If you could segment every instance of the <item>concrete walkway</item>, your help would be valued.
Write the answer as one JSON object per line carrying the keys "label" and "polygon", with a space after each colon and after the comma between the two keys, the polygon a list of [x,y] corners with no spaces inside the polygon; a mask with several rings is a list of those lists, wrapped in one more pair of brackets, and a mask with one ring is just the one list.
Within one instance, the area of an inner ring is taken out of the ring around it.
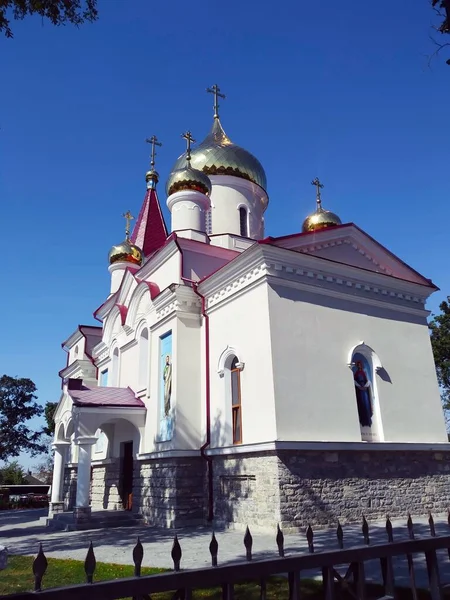
{"label": "concrete walkway", "polygon": [[[97,561],[122,564],[133,564],[132,551],[138,536],[144,547],[144,566],[172,568],[171,551],[174,534],[177,533],[183,554],[181,562],[182,568],[189,569],[205,567],[211,564],[209,545],[212,530],[208,526],[192,529],[168,530],[145,526],[77,532],[58,532],[47,529],[40,520],[47,512],[42,510],[0,511],[0,545],[6,546],[10,554],[35,555],[41,541],[47,558],[68,558],[84,560],[90,542],[92,541]],[[218,564],[245,560],[244,533],[239,530],[216,531],[219,548]],[[275,537],[276,533],[261,533],[254,531],[252,535],[254,560],[278,557]],[[335,529],[315,530],[314,541],[316,552],[337,549]],[[285,539],[286,555],[307,551],[307,542],[304,534],[286,534]],[[361,525],[348,525],[344,528],[344,544],[346,548],[363,544]],[[369,522],[371,544],[383,543],[387,541],[384,522]],[[398,585],[409,585],[406,557],[395,560],[395,580]],[[425,556],[417,556],[415,560],[417,585],[427,587]],[[450,583],[450,562],[446,550],[439,553],[441,578],[444,583]],[[415,518],[414,523],[415,538],[430,537],[427,518]],[[393,520],[394,541],[408,538],[405,520]],[[378,562],[372,561],[366,564],[366,576],[373,581],[380,581],[380,570]],[[450,535],[446,516],[435,517],[437,535]],[[316,576],[318,573],[303,573],[303,576]]]}

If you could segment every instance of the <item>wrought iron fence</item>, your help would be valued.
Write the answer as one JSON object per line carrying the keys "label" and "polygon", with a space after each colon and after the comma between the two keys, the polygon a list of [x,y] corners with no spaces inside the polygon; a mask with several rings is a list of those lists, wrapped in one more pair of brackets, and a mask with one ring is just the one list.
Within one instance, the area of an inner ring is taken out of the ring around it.
{"label": "wrought iron fence", "polygon": [[[235,587],[241,581],[254,581],[259,587],[260,600],[267,600],[267,584],[272,576],[281,575],[287,579],[289,589],[285,600],[300,600],[300,574],[305,571],[320,570],[322,574],[323,596],[325,600],[335,600],[339,595],[339,591],[344,589],[357,600],[366,600],[367,583],[364,564],[372,560],[380,560],[383,591],[382,600],[395,599],[396,587],[393,559],[406,556],[412,600],[419,600],[419,589],[416,584],[415,561],[418,554],[425,556],[428,581],[428,593],[430,600],[441,600],[445,586],[441,584],[437,551],[445,549],[450,560],[450,535],[437,537],[433,518],[430,513],[428,522],[430,537],[418,539],[415,535],[413,522],[409,514],[407,522],[408,539],[395,541],[392,523],[389,516],[386,521],[387,543],[371,545],[369,524],[363,516],[362,529],[363,545],[345,549],[343,529],[339,522],[336,531],[337,550],[315,552],[313,529],[309,526],[306,531],[308,552],[291,555],[285,555],[284,534],[278,525],[275,539],[279,557],[253,561],[253,539],[248,526],[243,539],[247,559],[243,563],[218,565],[219,545],[214,532],[210,541],[211,567],[181,571],[182,549],[176,534],[171,551],[173,571],[154,575],[140,576],[145,551],[139,538],[133,550],[134,577],[105,581],[95,582],[96,559],[92,541],[87,552],[84,567],[87,583],[60,588],[42,589],[48,564],[41,544],[37,555],[33,563],[34,591],[0,597],[12,600],[29,600],[37,597],[41,600],[85,600],[91,598],[102,600],[114,600],[131,596],[135,600],[151,600],[153,593],[172,592],[172,600],[192,600],[194,590],[205,588],[220,588],[223,600],[233,600]],[[343,566],[347,569],[345,575],[341,575],[336,569]],[[447,522],[450,528],[450,511]]]}

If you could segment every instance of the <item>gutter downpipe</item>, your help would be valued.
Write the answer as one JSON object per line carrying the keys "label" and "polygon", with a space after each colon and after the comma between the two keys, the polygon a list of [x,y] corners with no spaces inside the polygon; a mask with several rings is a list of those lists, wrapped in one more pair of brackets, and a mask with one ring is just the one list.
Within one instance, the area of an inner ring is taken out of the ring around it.
{"label": "gutter downpipe", "polygon": [[210,356],[209,317],[206,311],[206,303],[205,298],[198,290],[198,282],[183,276],[183,260],[184,258],[182,250],[175,236],[175,242],[177,245],[181,256],[180,267],[180,279],[185,282],[191,285],[194,292],[201,300],[201,311],[205,321],[205,367],[206,371],[205,382],[206,416],[206,439],[204,443],[200,448],[201,456],[206,462],[207,466],[208,500],[208,510],[207,521],[210,522],[214,519],[214,499],[213,476],[213,467],[212,458],[206,454],[206,449],[210,446],[211,440],[211,417],[210,394]]}

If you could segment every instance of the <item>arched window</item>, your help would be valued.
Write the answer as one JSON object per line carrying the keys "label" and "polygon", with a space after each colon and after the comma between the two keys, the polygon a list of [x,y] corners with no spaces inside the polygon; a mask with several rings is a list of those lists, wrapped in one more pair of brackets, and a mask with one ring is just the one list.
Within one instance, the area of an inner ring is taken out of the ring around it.
{"label": "arched window", "polygon": [[241,369],[237,357],[234,357],[230,367],[231,377],[231,388],[232,422],[232,436],[233,444],[238,444],[242,443],[242,422],[241,399],[241,392],[240,377]]}
{"label": "arched window", "polygon": [[248,215],[247,210],[244,206],[240,206],[242,207],[239,207],[240,229],[240,235],[243,237],[248,237]]}
{"label": "arched window", "polygon": [[111,369],[112,371],[111,382],[111,386],[116,387],[120,386],[119,385],[119,352],[117,347],[113,352]]}
{"label": "arched window", "polygon": [[139,361],[138,384],[140,389],[146,388],[148,384],[149,353],[149,340],[148,329],[144,328],[141,333],[139,339]]}

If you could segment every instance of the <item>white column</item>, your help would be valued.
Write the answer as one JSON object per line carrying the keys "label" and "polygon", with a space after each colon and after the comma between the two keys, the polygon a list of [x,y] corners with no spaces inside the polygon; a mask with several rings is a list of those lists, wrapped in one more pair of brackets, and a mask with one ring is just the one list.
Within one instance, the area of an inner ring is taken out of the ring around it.
{"label": "white column", "polygon": [[54,443],[52,447],[54,451],[54,458],[53,473],[51,493],[51,503],[58,503],[62,501],[62,486],[64,466],[65,450],[68,444]]}
{"label": "white column", "polygon": [[189,231],[192,231],[205,234],[205,211],[209,210],[210,206],[210,198],[201,192],[194,190],[181,190],[170,195],[167,200],[167,205],[171,214],[171,232],[175,231],[180,235],[187,237]]}
{"label": "white column", "polygon": [[76,504],[76,509],[81,508],[89,508],[89,503],[90,484],[91,476],[91,457],[92,445],[96,443],[96,438],[78,438],[75,443],[78,445],[78,458],[77,481]]}

